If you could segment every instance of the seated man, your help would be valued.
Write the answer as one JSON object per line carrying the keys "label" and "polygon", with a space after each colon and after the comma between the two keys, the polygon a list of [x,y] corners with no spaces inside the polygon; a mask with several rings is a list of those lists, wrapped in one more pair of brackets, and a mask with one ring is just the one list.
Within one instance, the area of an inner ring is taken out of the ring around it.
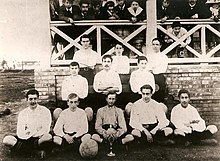
{"label": "seated man", "polygon": [[218,140],[213,139],[209,140],[204,140],[209,138],[213,138],[213,133],[214,135],[217,131],[217,127],[214,125],[210,125],[206,127],[205,121],[201,118],[196,108],[189,104],[190,100],[190,94],[187,90],[183,89],[179,91],[178,95],[180,102],[181,103],[177,105],[172,109],[171,114],[171,121],[175,127],[174,133],[176,136],[177,141],[181,142],[185,142],[185,145],[188,145],[192,143],[197,143],[201,141],[205,143],[211,143],[216,144]]}
{"label": "seated man", "polygon": [[79,104],[79,98],[76,93],[72,93],[68,95],[68,100],[67,105],[68,103],[69,108],[64,110],[60,113],[53,130],[55,135],[53,139],[55,144],[59,147],[61,145],[67,148],[73,146],[67,146],[70,145],[74,145],[74,147],[78,147],[81,142],[85,140],[90,138],[90,134],[86,134],[88,131],[88,122],[87,117],[85,111],[77,107]]}
{"label": "seated man", "polygon": [[159,103],[152,99],[151,98],[153,90],[153,88],[149,85],[143,85],[141,88],[142,98],[135,102],[132,107],[131,110],[130,122],[129,124],[133,129],[131,134],[137,138],[141,138],[141,136],[145,136],[143,139],[150,143],[154,142],[167,145],[167,144],[171,144],[175,143],[172,140],[168,139],[171,133],[172,135],[173,131],[170,127],[168,127],[170,122],[169,121],[166,117],[165,113],[163,109],[163,104]]}
{"label": "seated man", "polygon": [[50,110],[45,107],[38,104],[39,93],[37,90],[33,89],[34,90],[29,90],[26,95],[28,107],[24,109],[20,112],[18,116],[17,129],[17,136],[7,136],[3,139],[3,143],[8,146],[11,147],[11,150],[17,153],[22,153],[33,152],[33,150],[39,150],[40,152],[40,157],[43,158],[45,157],[45,153],[50,151],[51,149],[52,141],[52,137],[50,133],[49,135],[51,123],[51,115]]}
{"label": "seated man", "polygon": [[[63,101],[61,106],[62,106],[63,110],[65,108],[67,108],[67,106],[66,102],[69,94],[72,93],[76,93],[80,99],[83,99],[87,97],[88,95],[88,83],[87,79],[78,74],[80,69],[79,66],[80,65],[76,62],[71,62],[69,68],[70,72],[70,76],[67,77],[63,80],[61,88],[62,101]],[[65,101],[65,105],[64,103]]]}
{"label": "seated man", "polygon": [[143,85],[148,84],[153,88],[153,94],[155,91],[155,82],[154,75],[150,72],[149,72],[147,68],[147,64],[148,62],[146,57],[144,56],[139,56],[138,59],[138,70],[132,72],[130,77],[130,81],[129,81],[131,89],[133,93],[132,95],[131,93],[131,100],[132,102],[137,101],[140,97],[141,92],[140,89]]}
{"label": "seated man", "polygon": [[122,91],[122,86],[120,78],[118,73],[115,72],[111,67],[113,59],[112,58],[110,55],[104,55],[102,59],[102,62],[103,70],[99,72],[95,75],[94,80],[93,87],[96,93],[96,97],[94,99],[96,102],[93,103],[98,103],[97,108],[101,107],[105,105],[105,96],[108,92],[112,91],[118,93],[116,94],[120,94]]}
{"label": "seated man", "polygon": [[124,144],[128,142],[133,140],[133,136],[132,135],[128,135],[127,138],[122,138],[127,131],[126,123],[122,109],[118,108],[114,105],[116,101],[116,96],[118,95],[114,92],[110,92],[106,95],[106,99],[107,105],[99,109],[98,109],[96,117],[95,128],[98,134],[93,134],[92,139],[93,139],[99,142],[103,142],[103,139],[107,140],[111,140],[115,141],[119,139],[122,144]]}

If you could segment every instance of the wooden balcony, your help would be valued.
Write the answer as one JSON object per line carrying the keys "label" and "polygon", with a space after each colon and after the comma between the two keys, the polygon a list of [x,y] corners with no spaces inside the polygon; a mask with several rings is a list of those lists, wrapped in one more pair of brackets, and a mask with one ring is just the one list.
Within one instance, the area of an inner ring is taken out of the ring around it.
{"label": "wooden balcony", "polygon": [[[126,20],[117,20],[119,21],[111,20],[93,20],[89,21],[77,21],[73,24],[79,29],[82,27],[85,31],[81,33],[74,39],[60,30],[60,27],[73,26],[72,24],[61,21],[51,21],[50,25],[52,41],[53,41],[53,35],[58,34],[69,43],[69,44],[57,52],[53,52],[56,46],[52,46],[51,62],[51,66],[68,65],[72,60],[58,60],[58,57],[63,54],[72,47],[79,49],[81,48],[80,42],[80,36],[84,34],[93,34],[96,46],[95,47],[97,52],[101,55],[105,54],[112,51],[112,47],[109,46],[109,49],[103,53],[103,43],[106,39],[106,34],[112,40],[122,43],[127,49],[131,51],[137,55],[144,55],[144,53],[140,51],[131,43],[134,39],[138,39],[138,37],[142,37],[145,42],[146,38],[147,26],[147,21],[140,22],[135,24],[130,22]],[[220,62],[220,26],[220,22],[215,22],[209,19],[201,19],[197,20],[193,19],[182,19],[181,23],[184,28],[189,28],[187,34],[183,36],[179,39],[171,34],[167,33],[167,28],[172,24],[173,20],[171,20],[164,23],[157,21],[157,34],[161,33],[167,35],[175,41],[165,48],[161,53],[167,54],[184,41],[189,35],[192,39],[192,43],[186,46],[187,53],[190,53],[190,57],[180,58],[169,58],[169,64],[211,64]],[[130,29],[129,34],[124,37],[112,30],[111,31],[112,27],[116,28],[126,29]],[[136,63],[136,59],[131,59],[131,63]],[[214,44],[211,48],[207,45],[210,43]],[[212,37],[216,40],[211,39],[207,37]],[[175,21],[181,21],[179,20],[174,20]]]}

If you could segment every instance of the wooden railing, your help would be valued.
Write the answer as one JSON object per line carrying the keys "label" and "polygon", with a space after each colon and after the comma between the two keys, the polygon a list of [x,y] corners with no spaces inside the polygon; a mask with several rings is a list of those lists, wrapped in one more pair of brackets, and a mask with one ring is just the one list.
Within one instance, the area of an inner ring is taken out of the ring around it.
{"label": "wooden railing", "polygon": [[[52,38],[55,33],[59,35],[66,40],[69,44],[59,51],[55,53],[53,49],[57,46],[52,46],[51,65],[65,65],[69,64],[71,60],[58,60],[58,57],[63,54],[73,46],[79,49],[81,48],[80,42],[80,36],[84,34],[90,34],[94,31],[96,31],[96,51],[101,55],[105,54],[102,51],[103,31],[109,35],[113,39],[123,44],[124,46],[138,55],[143,55],[143,53],[135,48],[130,42],[138,36],[144,32],[146,33],[147,21],[136,23],[132,23],[126,20],[122,20],[118,21],[110,20],[105,21],[103,20],[94,20],[90,21],[77,21],[73,24],[76,26],[88,27],[88,29],[77,37],[76,39],[72,39],[69,35],[67,35],[59,29],[59,27],[72,26],[72,24],[61,21],[51,21],[50,26]],[[184,26],[191,26],[187,33],[179,39],[171,34],[167,33],[166,27],[170,25],[174,22],[170,20],[164,23],[157,22],[157,30],[167,35],[175,41],[161,52],[167,54],[187,38],[197,32],[199,35],[199,40],[197,40],[197,49],[196,49],[191,45],[187,45],[186,48],[187,52],[190,52],[192,56],[187,58],[169,58],[169,64],[199,63],[216,63],[220,62],[220,54],[215,54],[220,51],[220,26],[220,22],[215,22],[208,19],[192,20],[181,20],[181,24]],[[135,30],[131,31],[130,34],[125,37],[121,37],[108,28],[112,26],[115,26],[128,28],[131,27],[135,27]],[[209,34],[211,33],[217,37],[218,41],[216,45],[211,48],[207,48],[207,32],[209,29]],[[106,52],[110,52],[112,50],[111,48]],[[146,34],[141,36],[146,38]],[[136,60],[131,60],[131,62],[136,62]],[[174,21],[180,21],[179,19]],[[198,49],[199,45],[199,51]]]}

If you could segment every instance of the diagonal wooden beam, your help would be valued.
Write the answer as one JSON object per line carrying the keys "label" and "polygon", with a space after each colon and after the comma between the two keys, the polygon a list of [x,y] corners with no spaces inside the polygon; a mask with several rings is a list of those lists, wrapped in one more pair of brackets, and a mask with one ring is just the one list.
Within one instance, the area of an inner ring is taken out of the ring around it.
{"label": "diagonal wooden beam", "polygon": [[111,36],[117,40],[125,46],[127,47],[138,55],[142,55],[144,54],[139,51],[134,47],[128,43],[116,34],[104,26],[100,26],[102,30],[103,30]]}

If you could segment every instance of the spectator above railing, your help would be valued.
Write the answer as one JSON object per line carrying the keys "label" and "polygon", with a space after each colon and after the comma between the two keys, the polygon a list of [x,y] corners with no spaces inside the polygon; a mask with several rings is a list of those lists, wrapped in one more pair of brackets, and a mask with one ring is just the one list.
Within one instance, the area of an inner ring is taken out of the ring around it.
{"label": "spectator above railing", "polygon": [[[71,56],[67,57],[66,53],[69,52],[73,56],[76,50],[81,49],[80,40],[80,36],[84,34],[89,34],[91,37],[91,47],[101,55],[114,52],[113,47],[116,43],[120,43],[124,45],[125,53],[130,59],[132,63],[135,62],[138,55],[147,55],[146,53],[150,51],[146,49],[146,44],[147,20],[135,23],[132,23],[128,20],[85,20],[81,21],[74,21],[74,24],[63,22],[65,21],[51,21],[50,24],[52,43],[51,65],[67,65],[71,59]],[[162,53],[166,54],[169,58],[169,64],[196,63],[216,63],[220,62],[220,22],[215,22],[210,19],[182,19],[180,20],[168,20],[165,22],[157,21],[157,36],[163,40],[162,49]],[[176,34],[172,34],[175,27],[179,27],[177,22],[180,22],[180,27],[187,31],[181,37]],[[186,44],[187,38],[191,38],[190,42]],[[184,44],[186,45],[184,47],[180,46]]]}

